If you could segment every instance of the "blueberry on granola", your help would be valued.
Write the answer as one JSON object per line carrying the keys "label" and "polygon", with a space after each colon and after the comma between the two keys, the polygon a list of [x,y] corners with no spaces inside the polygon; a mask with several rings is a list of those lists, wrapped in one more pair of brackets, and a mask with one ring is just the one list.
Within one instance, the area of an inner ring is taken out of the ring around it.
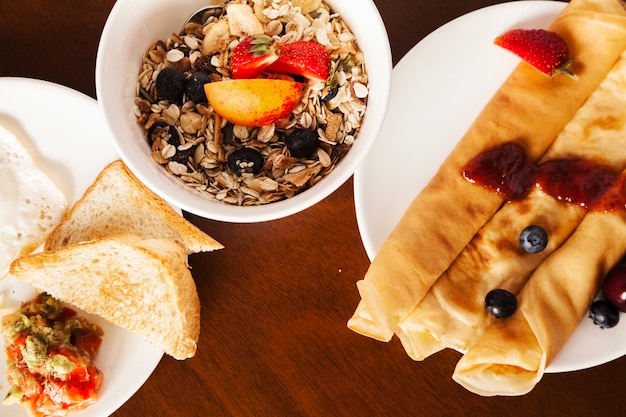
{"label": "blueberry on granola", "polygon": [[178,146],[180,143],[179,134],[175,127],[170,125],[163,120],[157,120],[147,131],[147,139],[151,145],[156,139],[162,139],[166,142],[171,143],[175,146]]}
{"label": "blueberry on granola", "polygon": [[265,163],[263,155],[255,149],[247,147],[244,147],[236,150],[229,155],[227,160],[228,166],[234,173],[240,176],[245,173],[254,174],[261,172]]}
{"label": "blueberry on granola", "polygon": [[336,97],[338,93],[339,89],[339,87],[340,86],[336,85],[329,90],[327,95],[326,95],[322,98],[322,102],[326,102],[330,101]]}
{"label": "blueberry on granola", "polygon": [[308,129],[296,129],[286,137],[286,145],[292,157],[299,158],[305,158],[311,156],[318,146],[319,142],[319,137],[317,133]]}
{"label": "blueberry on granola", "polygon": [[204,89],[204,84],[209,83],[210,81],[209,75],[203,72],[195,72],[187,77],[185,80],[185,93],[188,99],[192,101],[197,104],[202,103],[207,103],[207,98]]}
{"label": "blueberry on granola", "polygon": [[178,103],[182,102],[183,97],[185,90],[184,84],[185,82],[185,76],[183,72],[174,67],[166,67],[161,70],[157,76],[155,85],[157,92],[159,98],[165,100]]}

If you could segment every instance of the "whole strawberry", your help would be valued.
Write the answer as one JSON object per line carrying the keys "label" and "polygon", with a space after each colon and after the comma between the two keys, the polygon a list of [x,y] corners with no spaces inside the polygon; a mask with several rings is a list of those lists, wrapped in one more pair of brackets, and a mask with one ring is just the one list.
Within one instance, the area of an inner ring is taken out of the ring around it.
{"label": "whole strawberry", "polygon": [[311,80],[326,81],[328,77],[331,63],[330,55],[322,45],[316,42],[310,41],[297,41],[282,45],[278,51],[279,58],[267,68],[267,71],[285,74],[299,75]]}
{"label": "whole strawberry", "polygon": [[565,74],[575,79],[576,76],[569,68],[572,62],[569,55],[569,49],[565,40],[555,32],[542,29],[513,29],[502,34],[494,40],[495,44],[514,53],[522,59],[548,76],[552,77],[558,74]]}
{"label": "whole strawberry", "polygon": [[258,77],[268,66],[279,58],[273,51],[271,46],[272,42],[271,38],[262,34],[261,36],[250,36],[244,39],[237,45],[233,51],[230,62],[232,79],[250,79]]}

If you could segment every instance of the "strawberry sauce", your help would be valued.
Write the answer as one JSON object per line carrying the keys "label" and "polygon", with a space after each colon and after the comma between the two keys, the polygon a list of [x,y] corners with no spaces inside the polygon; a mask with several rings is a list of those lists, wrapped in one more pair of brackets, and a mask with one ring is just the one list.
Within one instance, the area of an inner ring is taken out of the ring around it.
{"label": "strawberry sauce", "polygon": [[462,172],[463,177],[470,182],[495,191],[508,200],[515,200],[524,198],[533,186],[539,187],[547,194],[560,201],[575,204],[594,211],[611,211],[626,208],[626,178],[609,167],[583,159],[557,159],[537,164],[529,160],[525,150],[521,145],[510,142],[479,154],[463,167]]}
{"label": "strawberry sauce", "polygon": [[510,200],[523,198],[528,192],[533,184],[535,167],[528,159],[524,148],[518,144],[510,142],[497,148],[485,151],[473,159],[463,168],[462,173],[465,179],[493,190]]}

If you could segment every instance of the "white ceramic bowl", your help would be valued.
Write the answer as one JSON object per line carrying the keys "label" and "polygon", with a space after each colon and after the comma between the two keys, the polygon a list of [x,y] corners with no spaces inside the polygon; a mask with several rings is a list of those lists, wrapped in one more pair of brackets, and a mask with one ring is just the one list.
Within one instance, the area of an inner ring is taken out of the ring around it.
{"label": "white ceramic bowl", "polygon": [[339,187],[351,176],[367,154],[381,127],[389,100],[392,67],[390,46],[383,22],[372,0],[327,0],[328,4],[343,17],[353,31],[364,54],[370,87],[368,105],[361,130],[352,148],[329,175],[309,189],[295,196],[282,201],[256,206],[239,207],[210,200],[180,182],[152,160],[150,149],[143,137],[143,129],[137,122],[132,110],[134,105],[136,82],[142,54],[155,40],[168,38],[171,33],[179,31],[186,18],[200,7],[211,4],[211,0],[118,0],[113,8],[104,28],[99,46],[96,67],[96,85],[99,104],[120,156],[140,180],[169,203],[191,213],[210,219],[230,222],[247,223],[271,220],[294,214],[311,206],[325,198]]}

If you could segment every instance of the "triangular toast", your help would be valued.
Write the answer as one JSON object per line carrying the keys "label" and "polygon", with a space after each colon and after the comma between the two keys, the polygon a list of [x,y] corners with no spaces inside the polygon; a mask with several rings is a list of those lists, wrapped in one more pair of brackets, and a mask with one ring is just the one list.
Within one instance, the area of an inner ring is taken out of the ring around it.
{"label": "triangular toast", "polygon": [[133,233],[143,238],[168,239],[172,240],[183,246],[187,253],[205,252],[223,248],[223,246],[177,213],[174,209],[137,179],[122,161],[118,160],[106,166],[93,183],[65,216],[61,223],[55,228],[46,241],[44,247],[46,251],[55,250],[71,244],[92,240],[111,235],[123,233]]}
{"label": "triangular toast", "polygon": [[179,244],[167,239],[153,239],[143,240],[135,235],[118,235],[82,243],[69,245],[54,251],[38,253],[18,259],[12,263],[9,274],[52,296],[133,332],[177,359],[185,359],[195,355],[200,329],[200,304],[195,284],[186,263],[186,254]]}

